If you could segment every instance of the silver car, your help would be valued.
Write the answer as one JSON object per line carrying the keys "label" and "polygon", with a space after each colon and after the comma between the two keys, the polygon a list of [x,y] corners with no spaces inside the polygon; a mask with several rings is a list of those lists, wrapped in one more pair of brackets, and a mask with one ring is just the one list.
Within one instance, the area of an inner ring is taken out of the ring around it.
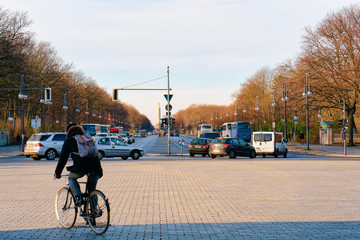
{"label": "silver car", "polygon": [[66,138],[66,133],[62,132],[57,133],[41,133],[33,134],[26,143],[24,151],[24,155],[27,157],[31,157],[35,160],[39,160],[44,157],[48,160],[53,160],[61,154],[62,147]]}
{"label": "silver car", "polygon": [[99,158],[101,159],[105,157],[120,157],[124,160],[128,159],[128,157],[130,157],[135,160],[136,160],[143,156],[144,155],[144,151],[142,148],[130,146],[119,138],[117,137],[98,137],[100,138],[95,138],[95,142],[99,152]]}

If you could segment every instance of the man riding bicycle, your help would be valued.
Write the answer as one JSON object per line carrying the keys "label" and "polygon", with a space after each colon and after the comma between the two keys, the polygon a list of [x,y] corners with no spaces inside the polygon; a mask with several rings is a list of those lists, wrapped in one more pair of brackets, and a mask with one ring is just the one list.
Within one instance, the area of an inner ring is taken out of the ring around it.
{"label": "man riding bicycle", "polygon": [[77,134],[84,135],[84,131],[82,127],[73,123],[67,126],[67,136],[65,141],[63,145],[59,161],[55,170],[54,178],[61,178],[61,174],[67,162],[70,155],[73,161],[73,165],[67,167],[67,170],[70,171],[69,178],[69,183],[72,190],[75,196],[77,206],[81,205],[81,190],[77,179],[87,175],[87,184],[88,192],[90,193],[96,189],[98,179],[102,177],[103,171],[98,156],[84,159],[77,154],[79,150],[75,138]]}

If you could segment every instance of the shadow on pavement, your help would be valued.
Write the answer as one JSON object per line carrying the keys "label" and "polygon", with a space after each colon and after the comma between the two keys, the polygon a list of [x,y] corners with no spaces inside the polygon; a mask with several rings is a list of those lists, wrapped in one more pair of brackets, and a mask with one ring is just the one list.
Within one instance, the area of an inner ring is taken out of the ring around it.
{"label": "shadow on pavement", "polygon": [[82,225],[76,226],[69,230],[61,228],[38,229],[9,231],[4,231],[0,232],[0,239],[74,239],[72,238],[81,239],[145,239],[241,239],[359,239],[360,233],[360,221],[337,221],[335,222],[252,222],[230,223],[187,223],[136,225],[118,225],[110,226],[108,230],[104,235],[98,236],[89,228]]}

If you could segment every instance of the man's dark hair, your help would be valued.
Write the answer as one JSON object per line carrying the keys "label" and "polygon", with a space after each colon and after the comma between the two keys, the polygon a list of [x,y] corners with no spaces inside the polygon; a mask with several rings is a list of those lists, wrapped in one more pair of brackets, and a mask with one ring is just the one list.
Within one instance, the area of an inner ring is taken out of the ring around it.
{"label": "man's dark hair", "polygon": [[69,129],[73,126],[78,125],[75,123],[71,123],[69,124],[68,124],[66,128],[66,132],[68,132]]}

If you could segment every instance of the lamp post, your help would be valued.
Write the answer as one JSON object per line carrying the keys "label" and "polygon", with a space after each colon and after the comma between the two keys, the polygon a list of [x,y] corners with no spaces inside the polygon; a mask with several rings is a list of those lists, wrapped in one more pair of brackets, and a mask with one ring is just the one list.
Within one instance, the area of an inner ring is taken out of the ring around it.
{"label": "lamp post", "polygon": [[294,144],[296,133],[296,126],[298,122],[298,119],[297,112],[295,109],[294,120],[295,128],[293,138],[293,142]]}
{"label": "lamp post", "polygon": [[24,128],[24,112],[25,110],[24,101],[27,100],[28,96],[26,94],[26,84],[24,79],[24,75],[22,75],[21,79],[20,92],[18,96],[21,101],[22,99],[22,118],[21,122],[22,128],[22,137],[21,148],[23,152],[24,150],[24,139],[25,135]]}
{"label": "lamp post", "polygon": [[78,124],[80,124],[80,110],[78,100],[77,98],[76,111],[76,117],[77,115],[76,119],[78,120]]}
{"label": "lamp post", "polygon": [[42,118],[43,123],[44,123],[42,128],[44,133],[45,131],[45,85],[43,82],[42,87],[42,98],[40,99],[40,103],[44,104],[43,105],[43,112],[42,110],[43,116],[42,115],[43,120]]}
{"label": "lamp post", "polygon": [[102,120],[101,109],[99,109],[99,114],[100,124],[102,124]]}
{"label": "lamp post", "polygon": [[304,87],[304,92],[302,94],[305,98],[306,96],[306,126],[307,144],[307,150],[309,150],[309,122],[308,99],[312,94],[311,90],[310,81],[308,75],[308,73],[306,73],[306,75]]}
{"label": "lamp post", "polygon": [[86,104],[86,110],[85,114],[87,115],[87,123],[89,123],[89,115],[88,102]]}
{"label": "lamp post", "polygon": [[237,106],[235,102],[235,114],[234,112],[235,117],[235,121],[237,121]]}
{"label": "lamp post", "polygon": [[276,121],[275,118],[275,112],[276,100],[275,95],[275,91],[274,89],[273,100],[272,104],[273,110],[273,119],[272,123],[273,131],[275,132]]}
{"label": "lamp post", "polygon": [[93,115],[93,121],[95,121],[95,115],[96,117],[95,112],[95,106],[93,106],[93,112],[92,117]]}
{"label": "lamp post", "polygon": [[246,123],[246,110],[247,112],[246,107],[246,102],[244,99],[244,107],[243,111],[244,115],[244,120]]}
{"label": "lamp post", "polygon": [[259,131],[259,115],[258,117],[260,108],[259,105],[259,100],[257,95],[256,97],[256,105],[255,109],[257,113],[257,131]]}
{"label": "lamp post", "polygon": [[286,83],[286,81],[284,81],[283,96],[281,99],[284,103],[284,136],[285,134],[284,138],[287,143],[287,127],[286,110],[286,103],[289,99],[288,94]]}
{"label": "lamp post", "polygon": [[64,128],[66,132],[67,120],[67,108],[68,110],[67,101],[67,96],[68,95],[64,94],[64,103],[63,108],[65,113],[64,118]]}
{"label": "lamp post", "polygon": [[50,116],[51,117],[50,107],[52,103],[51,101],[45,101],[45,104],[48,105],[48,112],[49,110],[48,117],[48,132],[51,132],[50,126],[51,122]]}

